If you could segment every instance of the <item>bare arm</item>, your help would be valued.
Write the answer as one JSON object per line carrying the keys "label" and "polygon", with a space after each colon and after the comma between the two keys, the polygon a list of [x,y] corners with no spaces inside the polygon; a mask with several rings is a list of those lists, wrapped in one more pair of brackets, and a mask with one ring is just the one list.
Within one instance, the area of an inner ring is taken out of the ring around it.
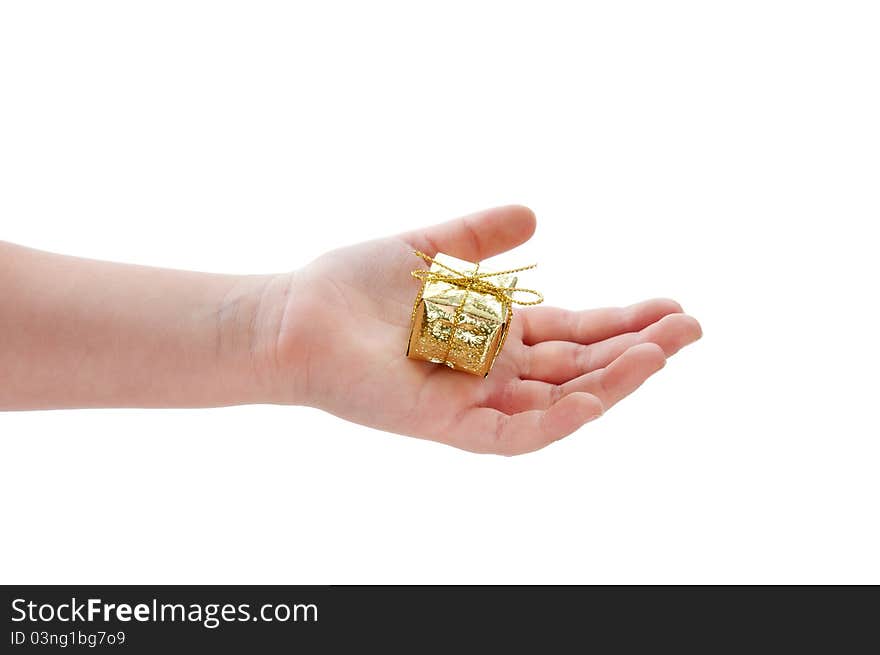
{"label": "bare arm", "polygon": [[265,400],[258,359],[265,350],[261,340],[268,324],[281,318],[264,300],[274,293],[282,293],[288,276],[231,276],[162,269],[89,260],[47,253],[0,242],[0,409],[32,409],[88,407],[165,407],[216,406]]}

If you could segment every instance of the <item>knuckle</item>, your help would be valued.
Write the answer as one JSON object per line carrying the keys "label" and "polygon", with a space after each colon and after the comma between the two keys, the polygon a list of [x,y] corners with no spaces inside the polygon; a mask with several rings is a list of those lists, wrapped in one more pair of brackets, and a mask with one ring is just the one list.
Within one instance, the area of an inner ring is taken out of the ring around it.
{"label": "knuckle", "polygon": [[564,386],[560,384],[554,384],[550,386],[549,395],[549,404],[553,405],[563,397],[565,393]]}
{"label": "knuckle", "polygon": [[581,345],[576,350],[575,361],[577,373],[589,372],[592,368],[592,362],[593,356],[592,351],[589,346]]}

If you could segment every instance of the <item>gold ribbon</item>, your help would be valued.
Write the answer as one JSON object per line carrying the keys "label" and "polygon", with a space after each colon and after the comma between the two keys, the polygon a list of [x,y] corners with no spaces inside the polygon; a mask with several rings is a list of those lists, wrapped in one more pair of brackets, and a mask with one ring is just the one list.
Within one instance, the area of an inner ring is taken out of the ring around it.
{"label": "gold ribbon", "polygon": [[[424,282],[444,282],[464,290],[493,296],[503,303],[513,303],[524,306],[540,304],[544,299],[542,294],[535,290],[516,287],[510,288],[498,286],[486,278],[511,274],[535,268],[536,264],[502,271],[481,273],[476,270],[466,273],[454,269],[417,250],[413,252],[429,264],[436,264],[449,272],[434,271],[423,269],[418,269],[411,272],[412,276]],[[514,294],[531,294],[538,299],[529,301],[516,299]]]}

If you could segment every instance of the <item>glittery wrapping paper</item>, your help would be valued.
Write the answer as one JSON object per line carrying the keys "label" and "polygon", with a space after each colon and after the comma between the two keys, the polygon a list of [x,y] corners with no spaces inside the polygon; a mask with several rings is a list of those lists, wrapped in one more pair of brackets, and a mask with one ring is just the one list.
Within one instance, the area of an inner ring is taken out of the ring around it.
{"label": "glittery wrapping paper", "polygon": [[[413,311],[411,332],[407,354],[410,358],[444,364],[451,368],[482,376],[488,374],[504,342],[511,318],[511,304],[492,295],[469,290],[444,281],[426,281],[416,299]],[[482,273],[490,272],[476,265],[438,252],[429,270],[441,273],[446,271],[436,261],[465,274],[473,273],[475,269]],[[496,287],[514,288],[518,280],[514,274],[503,274],[491,278]]]}

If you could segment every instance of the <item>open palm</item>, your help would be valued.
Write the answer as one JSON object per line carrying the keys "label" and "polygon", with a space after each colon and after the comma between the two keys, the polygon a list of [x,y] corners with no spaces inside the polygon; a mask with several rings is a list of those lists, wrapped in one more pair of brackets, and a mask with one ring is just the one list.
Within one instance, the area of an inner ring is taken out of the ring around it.
{"label": "open palm", "polygon": [[528,208],[516,206],[494,209],[410,233],[351,246],[325,254],[297,273],[293,292],[289,295],[277,343],[280,362],[296,379],[306,403],[362,424],[392,432],[436,440],[470,451],[515,454],[536,450],[569,434],[600,415],[664,365],[666,357],[700,337],[700,325],[672,300],[649,300],[629,307],[574,311],[542,306],[516,309],[508,338],[488,377],[482,378],[405,357],[412,305],[420,285],[409,273],[421,263],[412,253],[416,248],[432,256],[439,251],[468,261],[480,261],[521,244],[533,235],[536,219]]}

